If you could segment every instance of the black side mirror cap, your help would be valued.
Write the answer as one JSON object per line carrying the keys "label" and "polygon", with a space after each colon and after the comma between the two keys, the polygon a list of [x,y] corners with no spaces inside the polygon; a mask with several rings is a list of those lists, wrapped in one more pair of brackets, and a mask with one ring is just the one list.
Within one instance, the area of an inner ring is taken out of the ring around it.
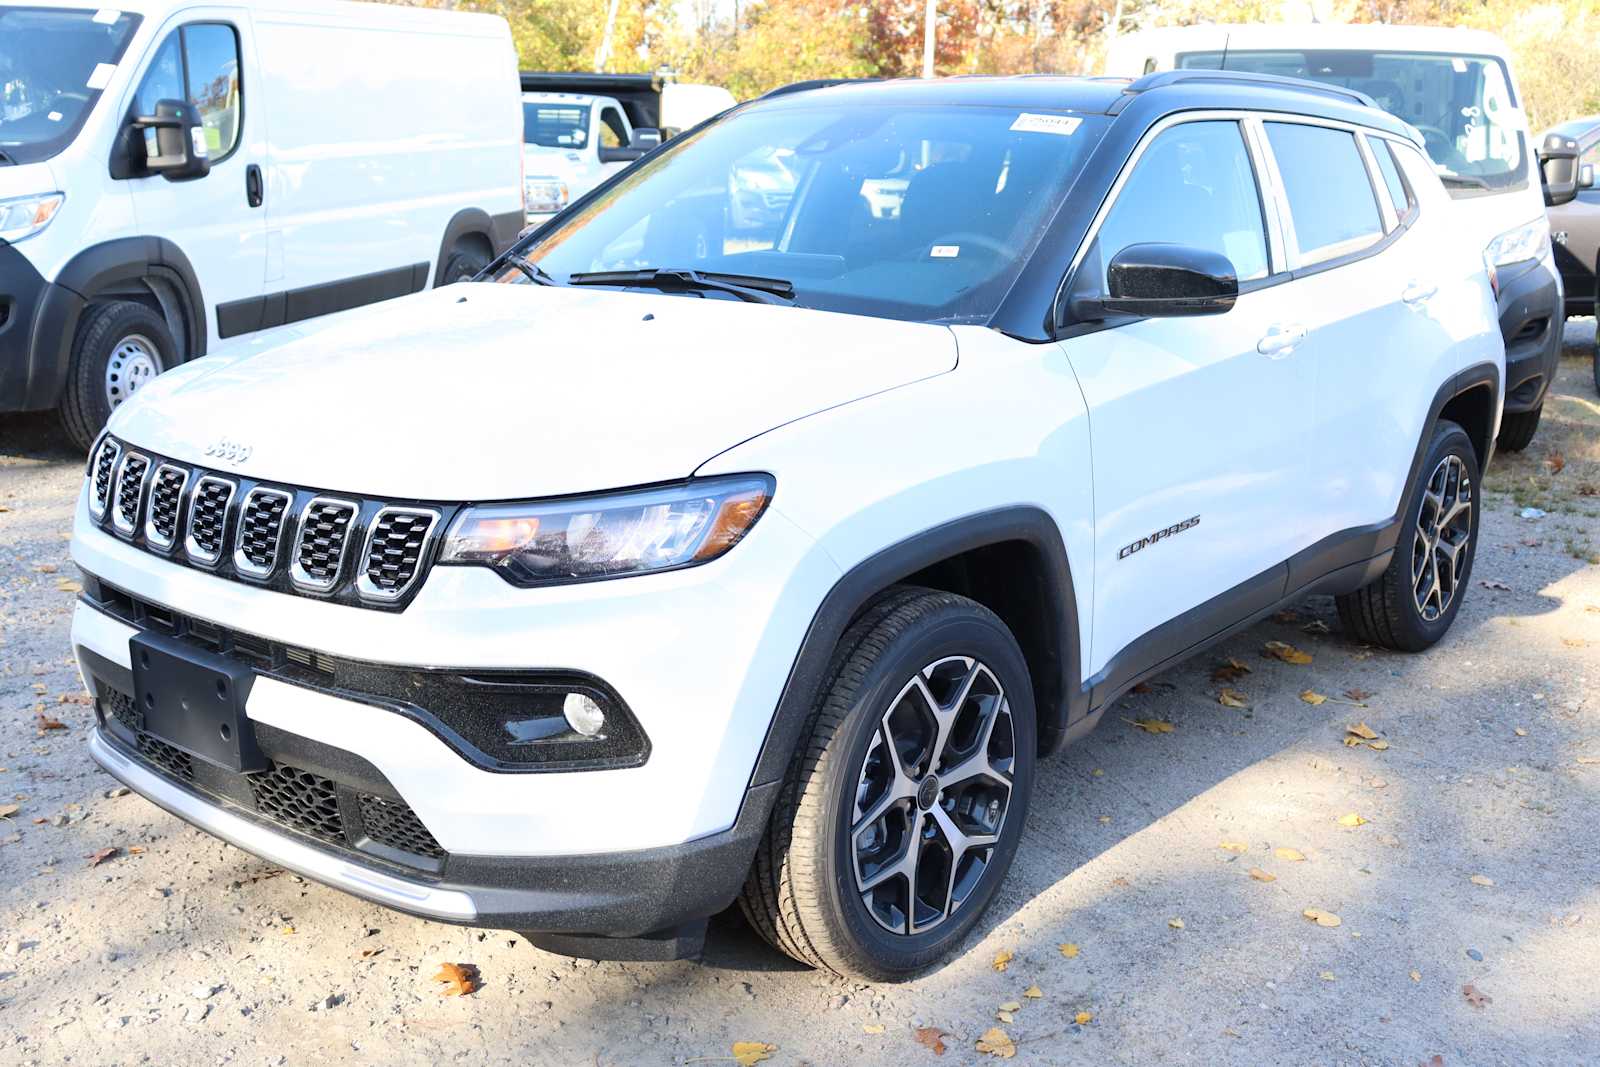
{"label": "black side mirror cap", "polygon": [[1231,310],[1238,296],[1238,280],[1234,266],[1226,256],[1210,251],[1168,243],[1141,243],[1124,248],[1113,257],[1107,270],[1107,295],[1096,300],[1075,302],[1074,313],[1080,320],[1113,315],[1132,315],[1142,317],[1174,317],[1219,314]]}
{"label": "black side mirror cap", "polygon": [[631,146],[627,147],[600,147],[597,152],[600,163],[631,162],[645,154],[646,149],[642,147]]}
{"label": "black side mirror cap", "polygon": [[187,102],[165,99],[157,103],[154,115],[134,117],[130,122],[136,141],[143,144],[143,174],[161,174],[171,181],[185,181],[205,177],[209,172],[210,162],[204,129],[197,109]]}
{"label": "black side mirror cap", "polygon": [[1582,182],[1581,169],[1578,164],[1579,150],[1575,139],[1552,133],[1546,136],[1537,153],[1545,204],[1550,207],[1564,205],[1575,199],[1580,188],[1585,188]]}

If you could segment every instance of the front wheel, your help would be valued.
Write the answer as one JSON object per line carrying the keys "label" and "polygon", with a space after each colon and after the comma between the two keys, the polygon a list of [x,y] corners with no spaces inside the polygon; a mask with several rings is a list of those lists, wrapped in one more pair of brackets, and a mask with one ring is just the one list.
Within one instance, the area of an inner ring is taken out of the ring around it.
{"label": "front wheel", "polygon": [[448,258],[437,282],[440,287],[471,279],[483,270],[489,261],[479,252],[467,247],[458,247]]}
{"label": "front wheel", "polygon": [[119,301],[95,306],[85,316],[74,337],[69,373],[60,407],[61,422],[74,443],[87,451],[114,409],[119,406],[160,373],[177,363],[177,346],[162,316],[144,305],[129,301]]}
{"label": "front wheel", "polygon": [[1029,673],[1015,639],[998,616],[969,599],[947,593],[908,588],[888,595],[866,611],[842,637],[828,677],[832,680],[812,712],[740,900],[743,911],[754,927],[777,948],[805,964],[872,981],[904,979],[934,964],[960,944],[988,906],[1016,855],[1032,788],[1036,747],[1035,712]]}
{"label": "front wheel", "polygon": [[1401,651],[1423,651],[1446,634],[1466,593],[1475,554],[1480,512],[1477,457],[1467,434],[1458,424],[1446,421],[1437,426],[1407,503],[1399,539],[1389,566],[1380,577],[1366,587],[1336,598],[1338,613],[1347,630],[1365,642]]}

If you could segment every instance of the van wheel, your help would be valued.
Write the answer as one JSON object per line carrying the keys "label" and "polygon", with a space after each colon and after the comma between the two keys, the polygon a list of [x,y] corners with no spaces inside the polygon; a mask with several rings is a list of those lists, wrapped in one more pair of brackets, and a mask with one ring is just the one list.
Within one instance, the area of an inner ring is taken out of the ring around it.
{"label": "van wheel", "polygon": [[480,252],[467,247],[458,247],[447,260],[439,278],[438,286],[444,286],[471,279],[486,267],[488,261]]}
{"label": "van wheel", "polygon": [[1531,442],[1537,429],[1542,412],[1542,404],[1526,412],[1504,414],[1496,443],[1499,449],[1512,452],[1523,451]]}
{"label": "van wheel", "polygon": [[1468,587],[1476,546],[1480,512],[1477,458],[1467,433],[1454,422],[1443,421],[1437,427],[1405,509],[1401,533],[1388,568],[1376,581],[1353,593],[1336,597],[1337,610],[1346,629],[1362,641],[1401,651],[1422,651],[1435,643],[1448,631]]}
{"label": "van wheel", "polygon": [[73,342],[69,373],[60,407],[61,422],[72,440],[87,451],[113,410],[166,369],[177,363],[177,346],[162,316],[141,304],[127,301],[117,301],[92,307],[80,323]]}
{"label": "van wheel", "polygon": [[904,979],[939,961],[961,943],[991,902],[1017,851],[1033,783],[1036,740],[1033,694],[1025,661],[1012,634],[992,611],[954,594],[907,588],[883,597],[849,628],[836,650],[828,678],[790,765],[774,812],[741,896],[741,909],[754,927],[775,947],[805,964],[869,981]]}

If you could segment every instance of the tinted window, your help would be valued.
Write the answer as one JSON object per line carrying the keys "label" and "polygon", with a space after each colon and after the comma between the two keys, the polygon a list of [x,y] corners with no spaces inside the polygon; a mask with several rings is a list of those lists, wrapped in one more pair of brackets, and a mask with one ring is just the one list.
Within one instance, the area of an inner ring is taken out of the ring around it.
{"label": "tinted window", "polygon": [[1142,154],[1102,226],[1097,240],[1104,263],[1129,245],[1153,242],[1174,243],[1221,253],[1231,259],[1240,281],[1264,277],[1268,271],[1267,250],[1261,202],[1250,158],[1237,123],[1230,121],[1205,121],[1180,124],[1160,133]]}
{"label": "tinted window", "polygon": [[1397,218],[1403,221],[1409,214],[1414,202],[1400,174],[1398,165],[1389,142],[1382,138],[1367,137],[1367,142],[1372,151]]}
{"label": "tinted window", "polygon": [[548,148],[580,149],[586,146],[589,136],[588,129],[591,109],[588,105],[560,104],[523,100],[524,142]]}
{"label": "tinted window", "polygon": [[626,127],[619,113],[613,108],[606,107],[601,112],[601,125],[599,133],[601,147],[612,148],[623,147],[627,145],[627,138]]}
{"label": "tinted window", "polygon": [[142,115],[153,115],[158,102],[165,99],[185,100],[198,109],[212,162],[217,162],[231,153],[238,144],[242,114],[238,40],[233,27],[222,24],[193,24],[172,32],[160,46],[135,96],[135,110]]}
{"label": "tinted window", "polygon": [[1376,241],[1382,234],[1381,216],[1369,176],[1351,132],[1316,126],[1269,122],[1264,125],[1286,190],[1303,263],[1313,263],[1354,252]]}

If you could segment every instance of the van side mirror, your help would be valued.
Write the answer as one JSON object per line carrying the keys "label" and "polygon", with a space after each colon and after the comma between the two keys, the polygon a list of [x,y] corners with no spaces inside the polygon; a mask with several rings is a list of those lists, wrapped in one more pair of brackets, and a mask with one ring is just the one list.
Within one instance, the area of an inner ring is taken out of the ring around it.
{"label": "van side mirror", "polygon": [[662,131],[656,128],[635,128],[632,132],[631,146],[641,148],[647,151],[661,144],[664,139]]}
{"label": "van side mirror", "polygon": [[1581,186],[1581,176],[1578,164],[1579,150],[1575,139],[1552,133],[1546,136],[1537,153],[1545,202],[1547,206],[1559,206],[1570,202],[1575,199]]}
{"label": "van side mirror", "polygon": [[1211,251],[1167,243],[1143,243],[1125,247],[1113,257],[1107,271],[1107,294],[1096,301],[1100,313],[1137,315],[1143,317],[1171,317],[1219,314],[1231,310],[1238,296],[1238,281],[1234,266],[1226,256]]}
{"label": "van side mirror", "polygon": [[165,99],[157,103],[154,115],[134,117],[130,122],[136,139],[142,141],[144,152],[143,169],[145,174],[159,174],[171,181],[185,181],[204,177],[209,173],[210,163],[206,134],[197,109],[187,102]]}
{"label": "van side mirror", "polygon": [[638,146],[614,147],[603,147],[598,148],[598,158],[601,163],[632,162],[645,154],[646,149]]}
{"label": "van side mirror", "polygon": [[1580,190],[1593,189],[1595,182],[1595,176],[1593,164],[1584,163],[1580,165],[1579,171],[1578,186]]}

